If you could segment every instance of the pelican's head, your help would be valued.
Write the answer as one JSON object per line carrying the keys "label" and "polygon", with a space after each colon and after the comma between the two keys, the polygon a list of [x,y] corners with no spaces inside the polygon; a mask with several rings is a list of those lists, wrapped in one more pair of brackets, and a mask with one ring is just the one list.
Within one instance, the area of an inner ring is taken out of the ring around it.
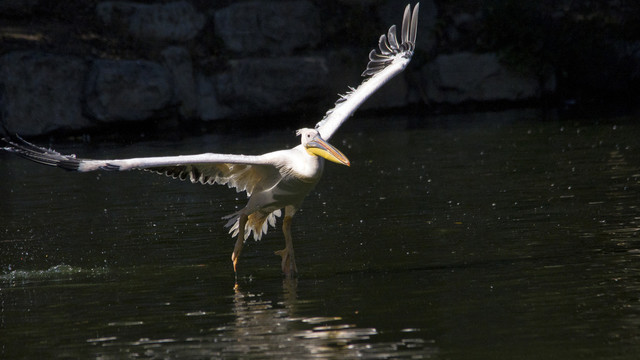
{"label": "pelican's head", "polygon": [[350,166],[350,162],[345,155],[324,140],[316,129],[303,128],[296,131],[296,135],[301,136],[301,143],[308,153],[315,156],[319,156],[336,163],[348,166]]}

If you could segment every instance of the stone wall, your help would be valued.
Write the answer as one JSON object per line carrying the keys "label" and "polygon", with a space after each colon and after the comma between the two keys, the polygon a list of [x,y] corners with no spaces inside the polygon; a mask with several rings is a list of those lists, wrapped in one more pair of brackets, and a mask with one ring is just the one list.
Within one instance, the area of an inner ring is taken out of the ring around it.
{"label": "stone wall", "polygon": [[[347,88],[361,83],[359,75],[366,66],[368,52],[391,24],[400,24],[404,2],[389,1],[220,1],[106,1],[0,0],[0,121],[7,131],[30,136],[56,131],[85,131],[96,127],[117,129],[121,124],[159,119],[171,119],[177,124],[223,120],[255,121],[266,116],[273,122],[293,120],[313,125]],[[483,14],[476,9],[453,11],[450,6],[443,9],[431,0],[421,2],[418,50],[409,69],[382,90],[363,107],[372,110],[408,106],[532,100],[555,92],[557,83],[554,70],[532,75],[504,65],[496,51],[470,44],[479,36]]]}

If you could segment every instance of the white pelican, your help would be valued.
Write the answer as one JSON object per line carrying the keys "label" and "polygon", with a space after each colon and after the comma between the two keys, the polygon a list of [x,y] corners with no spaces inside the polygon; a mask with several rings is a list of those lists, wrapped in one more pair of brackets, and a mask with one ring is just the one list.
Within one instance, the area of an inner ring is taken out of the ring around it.
{"label": "white pelican", "polygon": [[412,13],[410,5],[405,7],[400,40],[396,36],[395,25],[379,38],[379,53],[375,49],[370,52],[368,66],[362,74],[366,79],[356,88],[341,96],[335,105],[313,129],[303,128],[295,133],[301,137],[301,144],[293,148],[254,156],[210,153],[203,154],[104,160],[84,159],[71,155],[66,155],[28,143],[18,136],[14,139],[3,139],[7,145],[3,149],[38,163],[73,171],[85,172],[97,170],[117,171],[134,170],[145,170],[201,184],[225,184],[239,192],[246,191],[249,198],[247,205],[239,211],[225,217],[232,236],[237,238],[231,258],[236,276],[238,259],[245,241],[252,232],[254,239],[259,240],[267,231],[268,225],[275,226],[276,218],[281,216],[281,209],[284,209],[283,231],[285,240],[285,249],[275,252],[282,257],[282,272],[289,277],[297,272],[290,228],[293,217],[305,197],[319,181],[324,167],[324,159],[350,166],[349,160],[338,150],[326,142],[363,102],[385,83],[404,69],[410,61],[414,51],[417,31],[419,4],[416,4]]}

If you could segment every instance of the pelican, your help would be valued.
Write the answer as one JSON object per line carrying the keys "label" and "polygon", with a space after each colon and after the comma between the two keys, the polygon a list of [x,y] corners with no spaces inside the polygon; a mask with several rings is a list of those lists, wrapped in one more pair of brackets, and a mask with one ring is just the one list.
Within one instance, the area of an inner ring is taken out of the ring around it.
{"label": "pelican", "polygon": [[373,50],[369,53],[369,61],[363,74],[364,80],[357,88],[350,88],[314,127],[297,130],[296,135],[301,137],[301,143],[293,148],[271,152],[260,155],[245,155],[210,153],[202,154],[103,160],[81,158],[34,145],[17,136],[11,139],[3,139],[6,144],[3,149],[35,162],[72,171],[84,172],[100,170],[113,171],[144,170],[199,184],[222,184],[247,194],[248,202],[244,208],[223,218],[227,220],[226,227],[230,227],[229,233],[237,239],[231,256],[234,272],[237,280],[237,264],[245,241],[252,233],[255,240],[260,240],[270,226],[275,227],[277,217],[284,215],[282,226],[286,248],[275,253],[281,256],[282,271],[288,277],[295,275],[297,271],[291,233],[292,218],[307,195],[319,181],[323,172],[325,159],[343,165],[350,166],[350,162],[344,154],[327,142],[360,105],[385,83],[405,69],[412,57],[416,43],[419,3],[411,10],[410,4],[405,7],[400,38],[396,38],[396,25],[391,26],[386,34],[381,35],[378,43],[379,51]]}

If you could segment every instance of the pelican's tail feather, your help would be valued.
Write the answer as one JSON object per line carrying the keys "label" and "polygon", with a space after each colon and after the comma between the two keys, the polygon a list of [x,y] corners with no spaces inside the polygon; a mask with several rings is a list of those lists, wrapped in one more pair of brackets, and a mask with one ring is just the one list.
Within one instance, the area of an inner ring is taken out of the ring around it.
{"label": "pelican's tail feather", "polygon": [[[267,233],[269,226],[275,227],[277,217],[281,217],[281,209],[270,212],[264,211],[258,211],[249,215],[245,228],[244,240],[246,240],[253,232],[253,237],[256,241],[261,239],[262,235]],[[239,232],[239,221],[240,211],[226,216],[222,218],[229,221],[224,226],[230,228],[229,232],[233,237],[237,237]]]}

